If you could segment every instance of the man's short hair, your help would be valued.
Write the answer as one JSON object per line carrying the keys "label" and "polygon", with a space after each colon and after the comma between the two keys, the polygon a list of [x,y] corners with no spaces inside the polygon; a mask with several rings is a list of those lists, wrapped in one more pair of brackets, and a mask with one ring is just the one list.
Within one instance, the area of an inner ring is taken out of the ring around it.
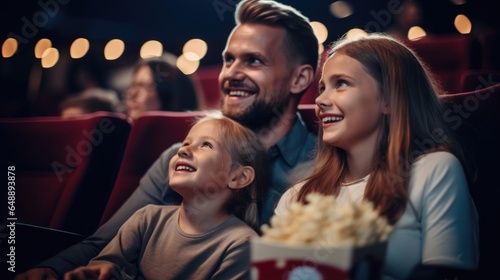
{"label": "man's short hair", "polygon": [[310,64],[315,72],[318,64],[318,41],[311,26],[308,18],[304,16],[294,8],[274,1],[264,0],[249,0],[240,2],[236,8],[235,19],[237,24],[251,23],[282,27],[286,30],[286,34],[284,42],[284,50],[289,62],[289,66],[293,66],[305,64]]}

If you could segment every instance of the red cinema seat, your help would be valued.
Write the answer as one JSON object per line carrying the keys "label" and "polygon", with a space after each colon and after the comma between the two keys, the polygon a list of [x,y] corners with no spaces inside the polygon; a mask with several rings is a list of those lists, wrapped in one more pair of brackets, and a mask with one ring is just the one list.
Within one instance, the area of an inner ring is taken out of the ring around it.
{"label": "red cinema seat", "polygon": [[315,109],[316,105],[314,104],[299,104],[298,107],[298,111],[301,117],[309,131],[314,133],[317,134],[318,130],[318,121],[315,113]]}
{"label": "red cinema seat", "polygon": [[461,74],[460,79],[460,92],[465,92],[477,90],[494,85],[500,83],[500,71],[482,70],[466,70]]}
{"label": "red cinema seat", "polygon": [[219,82],[218,81],[218,77],[222,67],[222,65],[218,65],[198,69],[192,76],[194,81],[199,85],[200,89],[199,91],[201,96],[199,98],[200,109],[202,110],[215,109],[219,108],[220,90]]}
{"label": "red cinema seat", "polygon": [[306,105],[312,104],[314,105],[315,104],[315,100],[318,95],[318,85],[320,77],[317,74],[313,82],[307,90],[303,95],[299,103],[302,105],[303,104],[308,104]]}
{"label": "red cinema seat", "polygon": [[479,279],[488,279],[497,269],[498,251],[500,247],[500,220],[497,215],[500,211],[500,204],[497,200],[500,196],[500,183],[497,175],[500,170],[500,84],[469,92],[440,96],[446,103],[447,108],[443,116],[452,128],[456,129],[462,141],[471,153],[472,159],[471,163],[477,167],[477,178],[470,188],[471,193],[476,205],[479,215],[480,239],[480,250]]}
{"label": "red cinema seat", "polygon": [[302,97],[300,101],[300,104],[315,104],[315,100],[319,94],[318,90],[319,80],[320,82],[323,66],[326,61],[328,57],[328,49],[325,49],[320,56],[319,59],[317,67],[317,71],[315,72],[315,76],[313,81],[310,86],[307,90]]}
{"label": "red cinema seat", "polygon": [[[67,120],[57,117],[43,117],[12,119],[0,119],[0,136],[1,161],[5,171],[11,166],[15,184],[15,210],[12,216],[19,222],[84,234],[90,234],[96,229],[114,183],[130,129],[130,125],[124,114],[100,113],[88,114],[83,117]],[[0,196],[6,201],[7,191],[3,191]]]}
{"label": "red cinema seat", "polygon": [[161,154],[165,150],[175,143],[182,141],[197,118],[203,114],[202,112],[176,112],[156,111],[143,113],[134,123],[128,141],[118,175],[109,200],[105,210],[101,219],[101,224],[107,221],[125,201],[137,187],[141,178],[152,164]]}
{"label": "red cinema seat", "polygon": [[461,73],[466,70],[471,69],[471,65],[474,59],[472,57],[472,38],[465,35],[450,35],[446,36],[427,36],[415,41],[406,40],[403,43],[415,51],[421,59],[425,62],[439,82],[444,90],[449,93],[455,93],[460,92],[459,82]]}

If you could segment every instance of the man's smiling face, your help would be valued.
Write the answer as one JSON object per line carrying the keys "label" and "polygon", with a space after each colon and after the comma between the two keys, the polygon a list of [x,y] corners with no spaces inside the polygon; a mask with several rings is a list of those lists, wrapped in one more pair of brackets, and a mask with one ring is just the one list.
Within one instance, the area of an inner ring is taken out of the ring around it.
{"label": "man's smiling face", "polygon": [[282,28],[263,25],[246,23],[236,27],[230,36],[223,54],[224,64],[218,79],[222,92],[222,110],[223,114],[251,128],[257,128],[267,124],[276,112],[283,112],[291,97],[289,83],[291,74],[283,44],[287,32]]}

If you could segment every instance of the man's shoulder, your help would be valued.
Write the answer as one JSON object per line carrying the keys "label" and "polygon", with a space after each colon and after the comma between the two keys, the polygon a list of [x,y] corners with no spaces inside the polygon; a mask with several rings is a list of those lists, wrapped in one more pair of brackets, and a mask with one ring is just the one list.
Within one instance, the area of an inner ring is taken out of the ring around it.
{"label": "man's shoulder", "polygon": [[296,117],[294,124],[289,132],[282,138],[288,143],[287,145],[289,149],[294,148],[292,149],[310,150],[314,149],[316,145],[317,141],[317,135],[308,130],[307,126],[303,122],[300,117]]}
{"label": "man's shoulder", "polygon": [[305,149],[312,150],[314,150],[316,146],[317,142],[317,135],[314,134],[310,132],[307,132],[307,136],[304,142],[304,145]]}
{"label": "man's shoulder", "polygon": [[295,125],[291,132],[285,136],[287,138],[286,142],[289,143],[283,147],[285,152],[292,151],[298,153],[299,162],[302,162],[312,160],[315,156],[317,140],[317,135],[316,135],[309,131],[301,121],[299,121],[300,125]]}
{"label": "man's shoulder", "polygon": [[178,142],[173,144],[165,150],[163,151],[161,156],[167,155],[174,154],[177,152],[180,147],[182,143],[180,142]]}
{"label": "man's shoulder", "polygon": [[162,152],[159,158],[162,162],[166,161],[168,162],[178,151],[182,143],[179,142],[172,145],[166,149]]}

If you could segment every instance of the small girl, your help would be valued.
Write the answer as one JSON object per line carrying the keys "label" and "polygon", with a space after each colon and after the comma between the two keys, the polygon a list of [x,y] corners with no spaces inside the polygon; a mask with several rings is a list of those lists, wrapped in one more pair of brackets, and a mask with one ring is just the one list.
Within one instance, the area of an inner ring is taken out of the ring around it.
{"label": "small girl", "polygon": [[178,152],[171,160],[169,166],[169,179],[171,188],[181,195],[183,199],[180,206],[167,206],[149,205],[137,211],[121,228],[113,240],[87,266],[78,268],[65,274],[65,280],[95,278],[100,280],[113,278],[124,279],[249,279],[250,271],[249,239],[258,236],[255,230],[259,227],[257,208],[261,206],[257,198],[263,198],[263,189],[267,184],[268,177],[266,152],[253,132],[227,117],[217,116],[208,116],[199,120],[191,129]]}
{"label": "small girl", "polygon": [[275,211],[276,215],[281,215],[289,206],[291,201],[303,201],[308,193],[334,194],[339,203],[358,203],[363,200],[371,201],[380,213],[394,225],[394,230],[389,238],[385,264],[385,279],[407,279],[414,268],[422,264],[437,265],[473,270],[478,266],[478,219],[476,210],[468,189],[466,162],[463,150],[446,121],[438,97],[440,93],[427,71],[416,55],[404,45],[390,37],[378,34],[372,34],[359,39],[338,41],[333,47],[323,69],[316,105],[316,113],[320,126],[320,143],[315,170],[311,176],[288,190],[281,198]]}

